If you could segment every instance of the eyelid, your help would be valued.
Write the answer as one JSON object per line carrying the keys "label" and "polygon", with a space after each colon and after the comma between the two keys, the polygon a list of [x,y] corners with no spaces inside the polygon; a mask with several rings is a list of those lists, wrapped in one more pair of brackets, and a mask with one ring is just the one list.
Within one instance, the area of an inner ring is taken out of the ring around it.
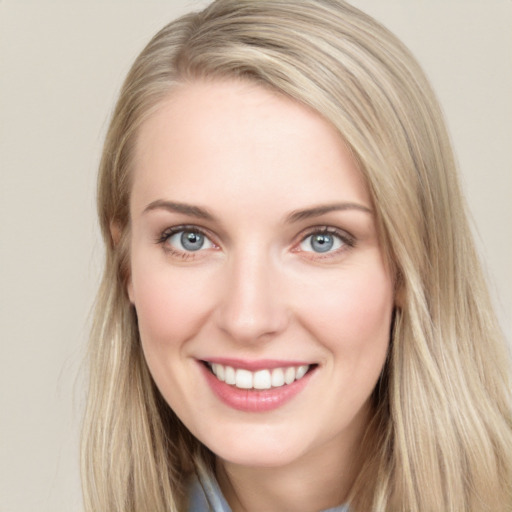
{"label": "eyelid", "polygon": [[172,226],[168,227],[163,230],[161,230],[155,241],[158,243],[162,243],[166,241],[169,237],[175,234],[183,231],[187,231],[196,232],[204,235],[205,236],[209,235],[201,228],[195,225],[178,225],[176,226]]}
{"label": "eyelid", "polygon": [[347,243],[355,243],[355,237],[347,231],[333,226],[327,225],[315,225],[317,226],[312,226],[306,229],[300,236],[301,241],[305,240],[309,236],[316,234],[330,234],[335,235],[339,237]]}

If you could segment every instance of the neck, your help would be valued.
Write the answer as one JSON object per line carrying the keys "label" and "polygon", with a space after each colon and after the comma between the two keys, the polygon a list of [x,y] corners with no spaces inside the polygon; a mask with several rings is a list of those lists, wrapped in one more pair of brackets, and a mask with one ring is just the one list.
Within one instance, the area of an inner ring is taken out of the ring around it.
{"label": "neck", "polygon": [[354,429],[354,432],[347,432],[341,437],[334,438],[320,447],[287,464],[277,467],[258,467],[244,466],[217,459],[216,464],[217,478],[222,491],[233,512],[255,512],[263,510],[270,512],[281,512],[286,509],[296,512],[307,512],[332,508],[343,504],[361,467],[361,440],[364,429]]}

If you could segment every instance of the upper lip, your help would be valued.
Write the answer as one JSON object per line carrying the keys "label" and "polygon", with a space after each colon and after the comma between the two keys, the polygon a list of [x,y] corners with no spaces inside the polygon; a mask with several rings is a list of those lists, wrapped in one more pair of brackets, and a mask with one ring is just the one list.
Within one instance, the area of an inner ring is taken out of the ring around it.
{"label": "upper lip", "polygon": [[266,369],[270,369],[292,367],[315,364],[311,362],[295,360],[284,360],[268,359],[250,360],[234,358],[220,358],[215,357],[211,358],[200,359],[207,363],[224,365],[239,369],[245,369],[251,371],[256,371]]}

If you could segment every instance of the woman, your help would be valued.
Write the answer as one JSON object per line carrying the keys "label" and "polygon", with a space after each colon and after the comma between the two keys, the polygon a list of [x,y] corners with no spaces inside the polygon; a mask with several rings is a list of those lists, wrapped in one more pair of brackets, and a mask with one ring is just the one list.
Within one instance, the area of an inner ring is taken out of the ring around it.
{"label": "woman", "polygon": [[189,14],[160,30],[136,60],[125,82],[107,136],[99,175],[98,207],[108,255],[91,338],[91,376],[83,446],[84,491],[87,510],[220,510],[481,511],[512,511],[512,433],[510,364],[506,347],[494,317],[467,224],[452,153],[439,108],[421,69],[395,37],[369,17],[344,2],[332,0],[247,1],[219,0],[198,14]]}

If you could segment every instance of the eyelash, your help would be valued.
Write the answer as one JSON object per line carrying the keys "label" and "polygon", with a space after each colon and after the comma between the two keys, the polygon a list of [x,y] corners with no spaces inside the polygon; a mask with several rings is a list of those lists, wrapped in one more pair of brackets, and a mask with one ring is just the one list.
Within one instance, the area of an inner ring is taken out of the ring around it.
{"label": "eyelash", "polygon": [[[341,253],[356,246],[356,239],[351,235],[345,231],[329,226],[315,226],[308,229],[306,233],[302,235],[298,243],[294,244],[293,252],[303,252],[307,254],[312,254],[305,257],[316,260],[330,258],[338,255]],[[166,242],[174,235],[181,232],[189,232],[199,234],[208,239],[216,247],[218,246],[212,241],[212,237],[204,230],[195,225],[181,225],[165,229],[156,239],[156,243],[162,246],[166,252],[185,261],[193,259],[197,257],[196,252],[203,252],[201,251],[181,251],[174,248]],[[299,247],[303,243],[310,237],[316,235],[328,235],[336,237],[342,242],[342,247],[332,251],[327,251],[324,253],[312,251],[300,251]]]}

